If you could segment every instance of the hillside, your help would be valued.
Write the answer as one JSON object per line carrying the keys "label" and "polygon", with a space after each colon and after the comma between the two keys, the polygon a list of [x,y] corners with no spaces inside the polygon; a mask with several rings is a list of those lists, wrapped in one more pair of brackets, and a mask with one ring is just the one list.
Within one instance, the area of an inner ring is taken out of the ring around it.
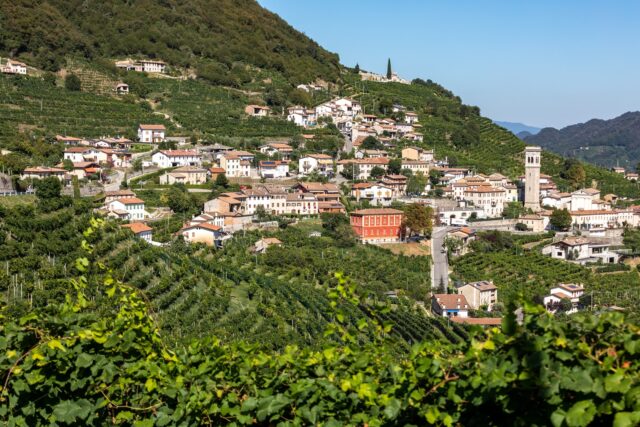
{"label": "hillside", "polygon": [[97,1],[55,0],[36,2],[29,0],[0,2],[0,55],[20,58],[31,65],[47,70],[55,71],[64,65],[64,56],[75,56],[88,59],[142,56],[161,59],[172,65],[196,70],[200,73],[214,74],[225,80],[242,79],[242,64],[273,70],[286,75],[292,82],[305,83],[320,78],[334,82],[339,76],[338,56],[328,52],[274,14],[261,7],[254,0],[195,0],[162,2],[147,0],[133,2],[116,0]]}
{"label": "hillside", "polygon": [[629,112],[610,120],[594,119],[584,123],[569,126],[559,130],[554,128],[544,128],[537,134],[526,138],[527,143],[539,145],[567,157],[572,157],[606,167],[610,167],[618,165],[633,171],[640,160],[640,112]]}
{"label": "hillside", "polygon": [[528,125],[521,123],[516,122],[498,121],[493,122],[504,128],[517,135],[521,133],[526,132],[533,135],[538,133],[541,129],[541,128]]}

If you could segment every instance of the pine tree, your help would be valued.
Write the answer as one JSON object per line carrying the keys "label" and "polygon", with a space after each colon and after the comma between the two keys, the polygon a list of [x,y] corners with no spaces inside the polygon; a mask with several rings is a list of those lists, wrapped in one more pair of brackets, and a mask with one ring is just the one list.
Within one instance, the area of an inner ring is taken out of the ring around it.
{"label": "pine tree", "polygon": [[360,72],[360,68],[358,63],[357,62],[354,69],[355,73],[359,74],[358,73]]}
{"label": "pine tree", "polygon": [[390,58],[388,60],[387,69],[387,73],[386,75],[387,79],[391,79],[392,75],[392,70]]}

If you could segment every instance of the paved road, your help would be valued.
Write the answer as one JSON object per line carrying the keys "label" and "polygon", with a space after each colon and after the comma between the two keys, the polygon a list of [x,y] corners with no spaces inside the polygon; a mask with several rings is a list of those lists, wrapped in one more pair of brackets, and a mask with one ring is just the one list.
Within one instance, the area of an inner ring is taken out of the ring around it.
{"label": "paved road", "polygon": [[432,234],[431,247],[433,264],[431,271],[432,287],[438,288],[442,282],[447,286],[449,282],[449,270],[447,254],[442,252],[444,245],[444,241],[447,231],[447,227],[436,227]]}

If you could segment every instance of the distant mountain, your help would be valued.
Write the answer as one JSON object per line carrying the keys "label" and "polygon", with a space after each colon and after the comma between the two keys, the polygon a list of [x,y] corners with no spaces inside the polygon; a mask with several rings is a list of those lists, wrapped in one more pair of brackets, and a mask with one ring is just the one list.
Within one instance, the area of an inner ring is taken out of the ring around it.
{"label": "distant mountain", "polygon": [[523,131],[516,134],[516,135],[519,139],[523,140],[528,137],[533,135],[531,132],[527,131]]}
{"label": "distant mountain", "polygon": [[541,146],[564,156],[576,158],[596,164],[609,167],[617,165],[633,169],[640,160],[640,112],[629,112],[610,120],[593,119],[588,122],[569,126],[559,130],[552,128],[544,128],[537,134],[526,138],[527,143]]}
{"label": "distant mountain", "polygon": [[533,135],[537,134],[541,129],[541,128],[531,126],[521,123],[501,121],[495,121],[494,119],[494,123],[505,128],[513,133],[517,135],[522,132],[528,132]]}

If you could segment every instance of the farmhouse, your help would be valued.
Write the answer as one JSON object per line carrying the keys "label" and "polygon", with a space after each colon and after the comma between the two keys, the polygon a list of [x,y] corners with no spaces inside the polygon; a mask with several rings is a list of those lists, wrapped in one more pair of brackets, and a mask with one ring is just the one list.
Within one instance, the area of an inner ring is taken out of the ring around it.
{"label": "farmhouse", "polygon": [[134,223],[125,224],[121,225],[122,228],[127,229],[134,233],[135,236],[150,243],[152,240],[152,235],[153,229],[145,224],[141,222],[132,222]]}
{"label": "farmhouse", "polygon": [[140,124],[138,128],[138,141],[145,143],[160,143],[165,141],[165,135],[166,129],[164,125],[158,124]]}
{"label": "farmhouse", "polygon": [[9,59],[3,67],[0,67],[0,72],[7,74],[12,74],[27,75],[27,65],[21,62]]}
{"label": "farmhouse", "polygon": [[203,243],[209,246],[214,246],[219,241],[222,235],[221,227],[209,223],[203,222],[204,223],[189,224],[184,226],[177,234],[182,235],[185,241],[192,243]]}

